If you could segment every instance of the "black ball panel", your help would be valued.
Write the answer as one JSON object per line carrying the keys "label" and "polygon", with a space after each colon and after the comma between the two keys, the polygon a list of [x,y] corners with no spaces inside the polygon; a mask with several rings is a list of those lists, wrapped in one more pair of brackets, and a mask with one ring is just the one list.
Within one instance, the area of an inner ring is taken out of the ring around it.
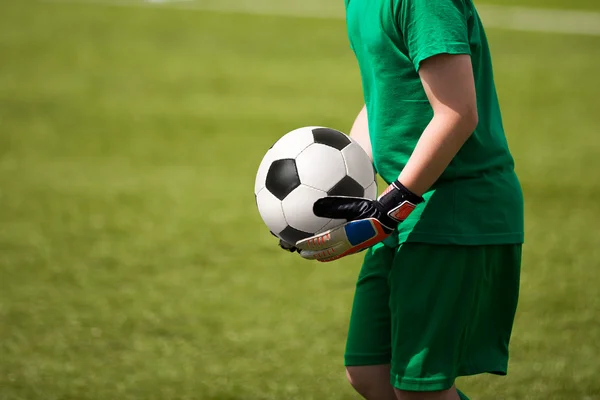
{"label": "black ball panel", "polygon": [[352,142],[349,137],[343,133],[333,129],[327,128],[316,128],[312,130],[315,143],[323,144],[334,148],[338,150],[342,150]]}
{"label": "black ball panel", "polygon": [[359,183],[349,176],[345,176],[341,181],[336,184],[333,188],[328,191],[328,196],[339,196],[360,197],[364,197],[364,188]]}
{"label": "black ball panel", "polygon": [[272,194],[280,200],[284,200],[286,196],[301,184],[296,165],[294,159],[280,159],[282,160],[277,160],[272,163],[267,174],[265,186]]}
{"label": "black ball panel", "polygon": [[294,244],[301,240],[305,239],[314,235],[314,234],[301,231],[294,228],[288,225],[283,231],[279,233],[279,237],[283,239],[286,242],[290,244]]}

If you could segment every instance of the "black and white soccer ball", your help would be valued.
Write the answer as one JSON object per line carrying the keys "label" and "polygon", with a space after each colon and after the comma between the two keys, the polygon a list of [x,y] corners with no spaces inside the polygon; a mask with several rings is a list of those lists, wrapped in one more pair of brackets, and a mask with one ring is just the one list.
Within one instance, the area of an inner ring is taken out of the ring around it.
{"label": "black and white soccer ball", "polygon": [[290,244],[336,227],[346,222],[345,220],[335,220],[318,217],[313,213],[313,205],[317,199],[334,195],[360,197],[375,199],[377,195],[376,177],[373,165],[368,155],[359,144],[348,136],[336,130],[322,127],[305,127],[287,133],[268,150],[259,167],[255,183],[255,195],[259,212],[267,227],[277,236]]}

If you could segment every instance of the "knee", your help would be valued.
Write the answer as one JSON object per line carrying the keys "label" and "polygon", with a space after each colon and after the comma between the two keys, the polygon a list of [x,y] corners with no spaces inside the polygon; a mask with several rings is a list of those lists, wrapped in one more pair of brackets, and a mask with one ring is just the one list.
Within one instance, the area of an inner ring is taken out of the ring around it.
{"label": "knee", "polygon": [[386,371],[373,370],[373,367],[346,367],[346,373],[347,379],[354,389],[366,399],[391,399],[390,394],[394,394],[392,388],[389,382],[389,369]]}
{"label": "knee", "polygon": [[346,376],[351,386],[358,391],[358,387],[360,387],[361,377],[360,371],[355,367],[347,367],[346,370]]}
{"label": "knee", "polygon": [[366,398],[371,398],[368,395],[372,388],[369,387],[373,385],[369,381],[369,380],[365,373],[362,371],[360,367],[346,367],[346,375],[349,382],[352,387],[361,395]]}

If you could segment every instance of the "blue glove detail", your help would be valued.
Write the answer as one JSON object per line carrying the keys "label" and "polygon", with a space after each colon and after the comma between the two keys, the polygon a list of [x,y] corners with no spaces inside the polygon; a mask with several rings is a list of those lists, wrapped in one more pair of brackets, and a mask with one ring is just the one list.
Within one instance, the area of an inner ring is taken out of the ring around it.
{"label": "blue glove detail", "polygon": [[377,236],[377,232],[373,226],[372,221],[368,220],[360,220],[351,222],[345,225],[344,227],[346,234],[348,240],[352,246],[356,246],[369,240]]}

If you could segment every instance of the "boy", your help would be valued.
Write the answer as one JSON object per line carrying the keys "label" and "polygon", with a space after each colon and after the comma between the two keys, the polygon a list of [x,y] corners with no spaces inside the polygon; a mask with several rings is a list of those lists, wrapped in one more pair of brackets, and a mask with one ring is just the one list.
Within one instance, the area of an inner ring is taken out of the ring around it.
{"label": "boy", "polygon": [[360,68],[366,106],[357,118],[351,134],[371,152],[377,173],[390,185],[376,201],[355,198],[327,197],[314,203],[315,215],[348,220],[344,226],[285,247],[298,250],[304,258],[329,261],[366,250],[356,289],[345,356],[348,378],[357,391],[368,400],[443,399],[467,399],[454,385],[456,377],[484,373],[507,374],[508,348],[518,297],[523,227],[523,198],[504,133],[494,82],[488,43],[472,0],[346,0],[348,36]]}

